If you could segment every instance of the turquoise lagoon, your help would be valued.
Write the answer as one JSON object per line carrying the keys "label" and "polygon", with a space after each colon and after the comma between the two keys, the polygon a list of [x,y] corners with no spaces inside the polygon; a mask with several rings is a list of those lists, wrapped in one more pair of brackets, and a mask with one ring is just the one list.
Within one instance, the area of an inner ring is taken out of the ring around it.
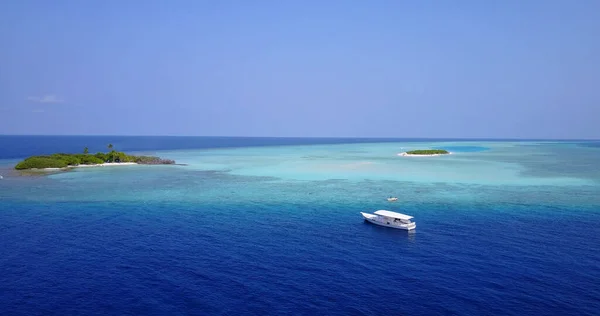
{"label": "turquoise lagoon", "polygon": [[[5,195],[12,191],[15,198],[40,199],[45,196],[51,200],[136,200],[143,196],[146,200],[227,201],[242,202],[246,200],[269,202],[316,202],[321,200],[352,201],[363,203],[377,203],[391,195],[398,196],[401,203],[459,201],[524,202],[534,204],[570,203],[575,201],[582,205],[597,205],[599,200],[595,193],[600,181],[600,168],[596,168],[600,154],[598,149],[565,143],[495,142],[470,142],[466,146],[461,142],[424,142],[420,143],[389,143],[259,147],[137,152],[141,154],[151,154],[174,159],[185,166],[128,166],[105,168],[83,168],[68,172],[53,174],[43,179],[14,179],[14,185],[5,190]],[[419,148],[451,148],[451,155],[428,157],[401,157],[398,153]],[[42,190],[25,197],[17,188],[21,185],[31,190]],[[71,184],[65,189],[72,190],[73,195],[57,184]],[[217,184],[224,184],[228,189],[224,190]],[[3,184],[12,183],[10,177]],[[54,190],[61,190],[62,194],[55,194]]]}

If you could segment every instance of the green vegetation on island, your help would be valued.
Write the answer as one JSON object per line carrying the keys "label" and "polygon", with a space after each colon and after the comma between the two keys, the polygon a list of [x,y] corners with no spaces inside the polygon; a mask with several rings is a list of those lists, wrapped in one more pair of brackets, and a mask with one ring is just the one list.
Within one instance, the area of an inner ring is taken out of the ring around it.
{"label": "green vegetation on island", "polygon": [[445,150],[436,149],[433,149],[429,150],[417,150],[407,151],[406,154],[411,155],[434,155],[449,154],[449,152]]}
{"label": "green vegetation on island", "polygon": [[124,153],[113,150],[113,145],[109,143],[108,147],[111,151],[107,153],[100,152],[95,154],[89,154],[89,148],[85,147],[82,154],[78,154],[58,153],[50,155],[35,156],[29,157],[18,163],[14,168],[18,170],[73,167],[81,165],[98,165],[106,163],[126,163],[149,164],[175,164],[175,161],[152,156],[138,156],[128,155]]}

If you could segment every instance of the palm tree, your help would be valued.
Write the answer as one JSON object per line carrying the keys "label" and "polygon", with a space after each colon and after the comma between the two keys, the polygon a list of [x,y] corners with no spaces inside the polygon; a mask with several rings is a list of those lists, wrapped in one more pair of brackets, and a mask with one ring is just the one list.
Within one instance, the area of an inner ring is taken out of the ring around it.
{"label": "palm tree", "polygon": [[113,149],[113,145],[109,143],[108,146],[107,146],[110,151],[110,157],[109,155],[110,159],[109,157],[110,162],[114,162],[114,150],[111,149]]}
{"label": "palm tree", "polygon": [[89,155],[89,151],[88,147],[85,147],[83,151],[83,153],[87,155],[88,153]]}

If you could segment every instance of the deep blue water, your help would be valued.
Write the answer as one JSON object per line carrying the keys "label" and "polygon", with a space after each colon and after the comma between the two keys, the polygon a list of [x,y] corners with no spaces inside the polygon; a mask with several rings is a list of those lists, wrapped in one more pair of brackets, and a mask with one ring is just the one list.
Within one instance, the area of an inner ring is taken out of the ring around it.
{"label": "deep blue water", "polygon": [[[115,149],[125,151],[145,151],[237,147],[266,146],[294,145],[330,144],[387,142],[463,141],[467,144],[475,140],[453,139],[376,138],[273,138],[251,137],[180,137],[158,136],[14,136],[0,135],[0,159],[13,159],[36,155],[60,152],[73,153],[81,152],[85,146],[92,152],[106,151],[109,143],[114,145]],[[463,146],[451,146],[445,147],[452,151],[463,151],[468,152],[485,151],[486,147],[467,145]],[[600,147],[600,141],[570,141],[585,146]],[[493,138],[491,141],[502,141]]]}
{"label": "deep blue water", "polygon": [[479,315],[499,314],[596,315],[599,305],[600,255],[597,251],[600,215],[587,213],[564,216],[553,211],[549,216],[517,207],[492,207],[493,215],[477,214],[483,206],[427,204],[430,212],[419,217],[419,227],[414,234],[372,226],[344,213],[341,209],[360,209],[355,205],[201,205],[178,203],[135,204],[107,203],[56,203],[52,205],[29,203],[5,204],[0,215],[0,266],[3,272],[0,278],[0,313],[9,315],[120,314],[178,315],[183,314],[356,314],[379,315],[417,314],[421,315],[444,314]]}
{"label": "deep blue water", "polygon": [[[266,315],[409,315],[599,315],[600,303],[600,207],[590,195],[597,187],[580,188],[587,196],[584,204],[576,201],[577,188],[543,187],[478,186],[478,197],[459,201],[448,198],[445,184],[411,184],[410,190],[439,191],[439,199],[409,201],[392,207],[417,215],[417,231],[409,233],[365,224],[357,212],[378,208],[382,203],[354,198],[357,187],[382,184],[367,182],[351,185],[341,181],[290,182],[176,169],[142,170],[115,174],[110,179],[113,190],[90,184],[88,199],[84,190],[69,187],[82,183],[44,177],[0,179],[0,315]],[[156,150],[212,147],[198,139],[177,139],[174,144],[163,138],[26,138],[28,143],[5,147],[19,140],[1,137],[1,157],[10,158],[49,151],[75,151],[86,145],[101,151],[107,141],[124,150]],[[213,197],[209,187],[264,192],[261,196],[250,195],[231,200]],[[149,199],[132,191],[132,185],[149,186],[165,199]],[[247,145],[287,144],[290,140],[252,140]],[[213,145],[244,146],[243,138]],[[173,196],[174,189],[189,188],[187,195]],[[479,146],[466,144],[464,151],[478,152]]]}
{"label": "deep blue water", "polygon": [[[22,158],[28,156],[60,152],[73,153],[81,152],[85,146],[92,152],[107,151],[107,144],[113,144],[114,148],[124,151],[182,150],[188,149],[243,147],[266,146],[328,144],[361,143],[386,142],[396,142],[401,139],[385,138],[274,138],[252,137],[180,137],[158,136],[4,136],[0,135],[0,159]],[[424,141],[419,139],[402,139],[402,141],[411,142]]]}

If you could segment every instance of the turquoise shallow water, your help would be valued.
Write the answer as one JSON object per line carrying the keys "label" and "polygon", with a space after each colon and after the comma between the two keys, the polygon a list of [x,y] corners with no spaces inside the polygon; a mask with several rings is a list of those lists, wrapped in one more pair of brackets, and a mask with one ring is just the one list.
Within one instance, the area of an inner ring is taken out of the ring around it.
{"label": "turquoise shallow water", "polygon": [[[139,148],[140,152],[172,158],[187,166],[141,166],[83,169],[41,177],[19,177],[8,169],[15,161],[0,161],[0,239],[0,267],[4,272],[0,278],[0,312],[11,314],[282,314],[533,314],[595,314],[600,308],[600,258],[597,245],[600,238],[600,148],[585,142],[400,142],[222,148]],[[409,233],[364,224],[358,212],[384,208],[416,216],[417,231]],[[448,148],[453,154],[439,157],[400,157],[397,153],[416,148]],[[395,204],[384,199],[392,194],[400,198]]]}

